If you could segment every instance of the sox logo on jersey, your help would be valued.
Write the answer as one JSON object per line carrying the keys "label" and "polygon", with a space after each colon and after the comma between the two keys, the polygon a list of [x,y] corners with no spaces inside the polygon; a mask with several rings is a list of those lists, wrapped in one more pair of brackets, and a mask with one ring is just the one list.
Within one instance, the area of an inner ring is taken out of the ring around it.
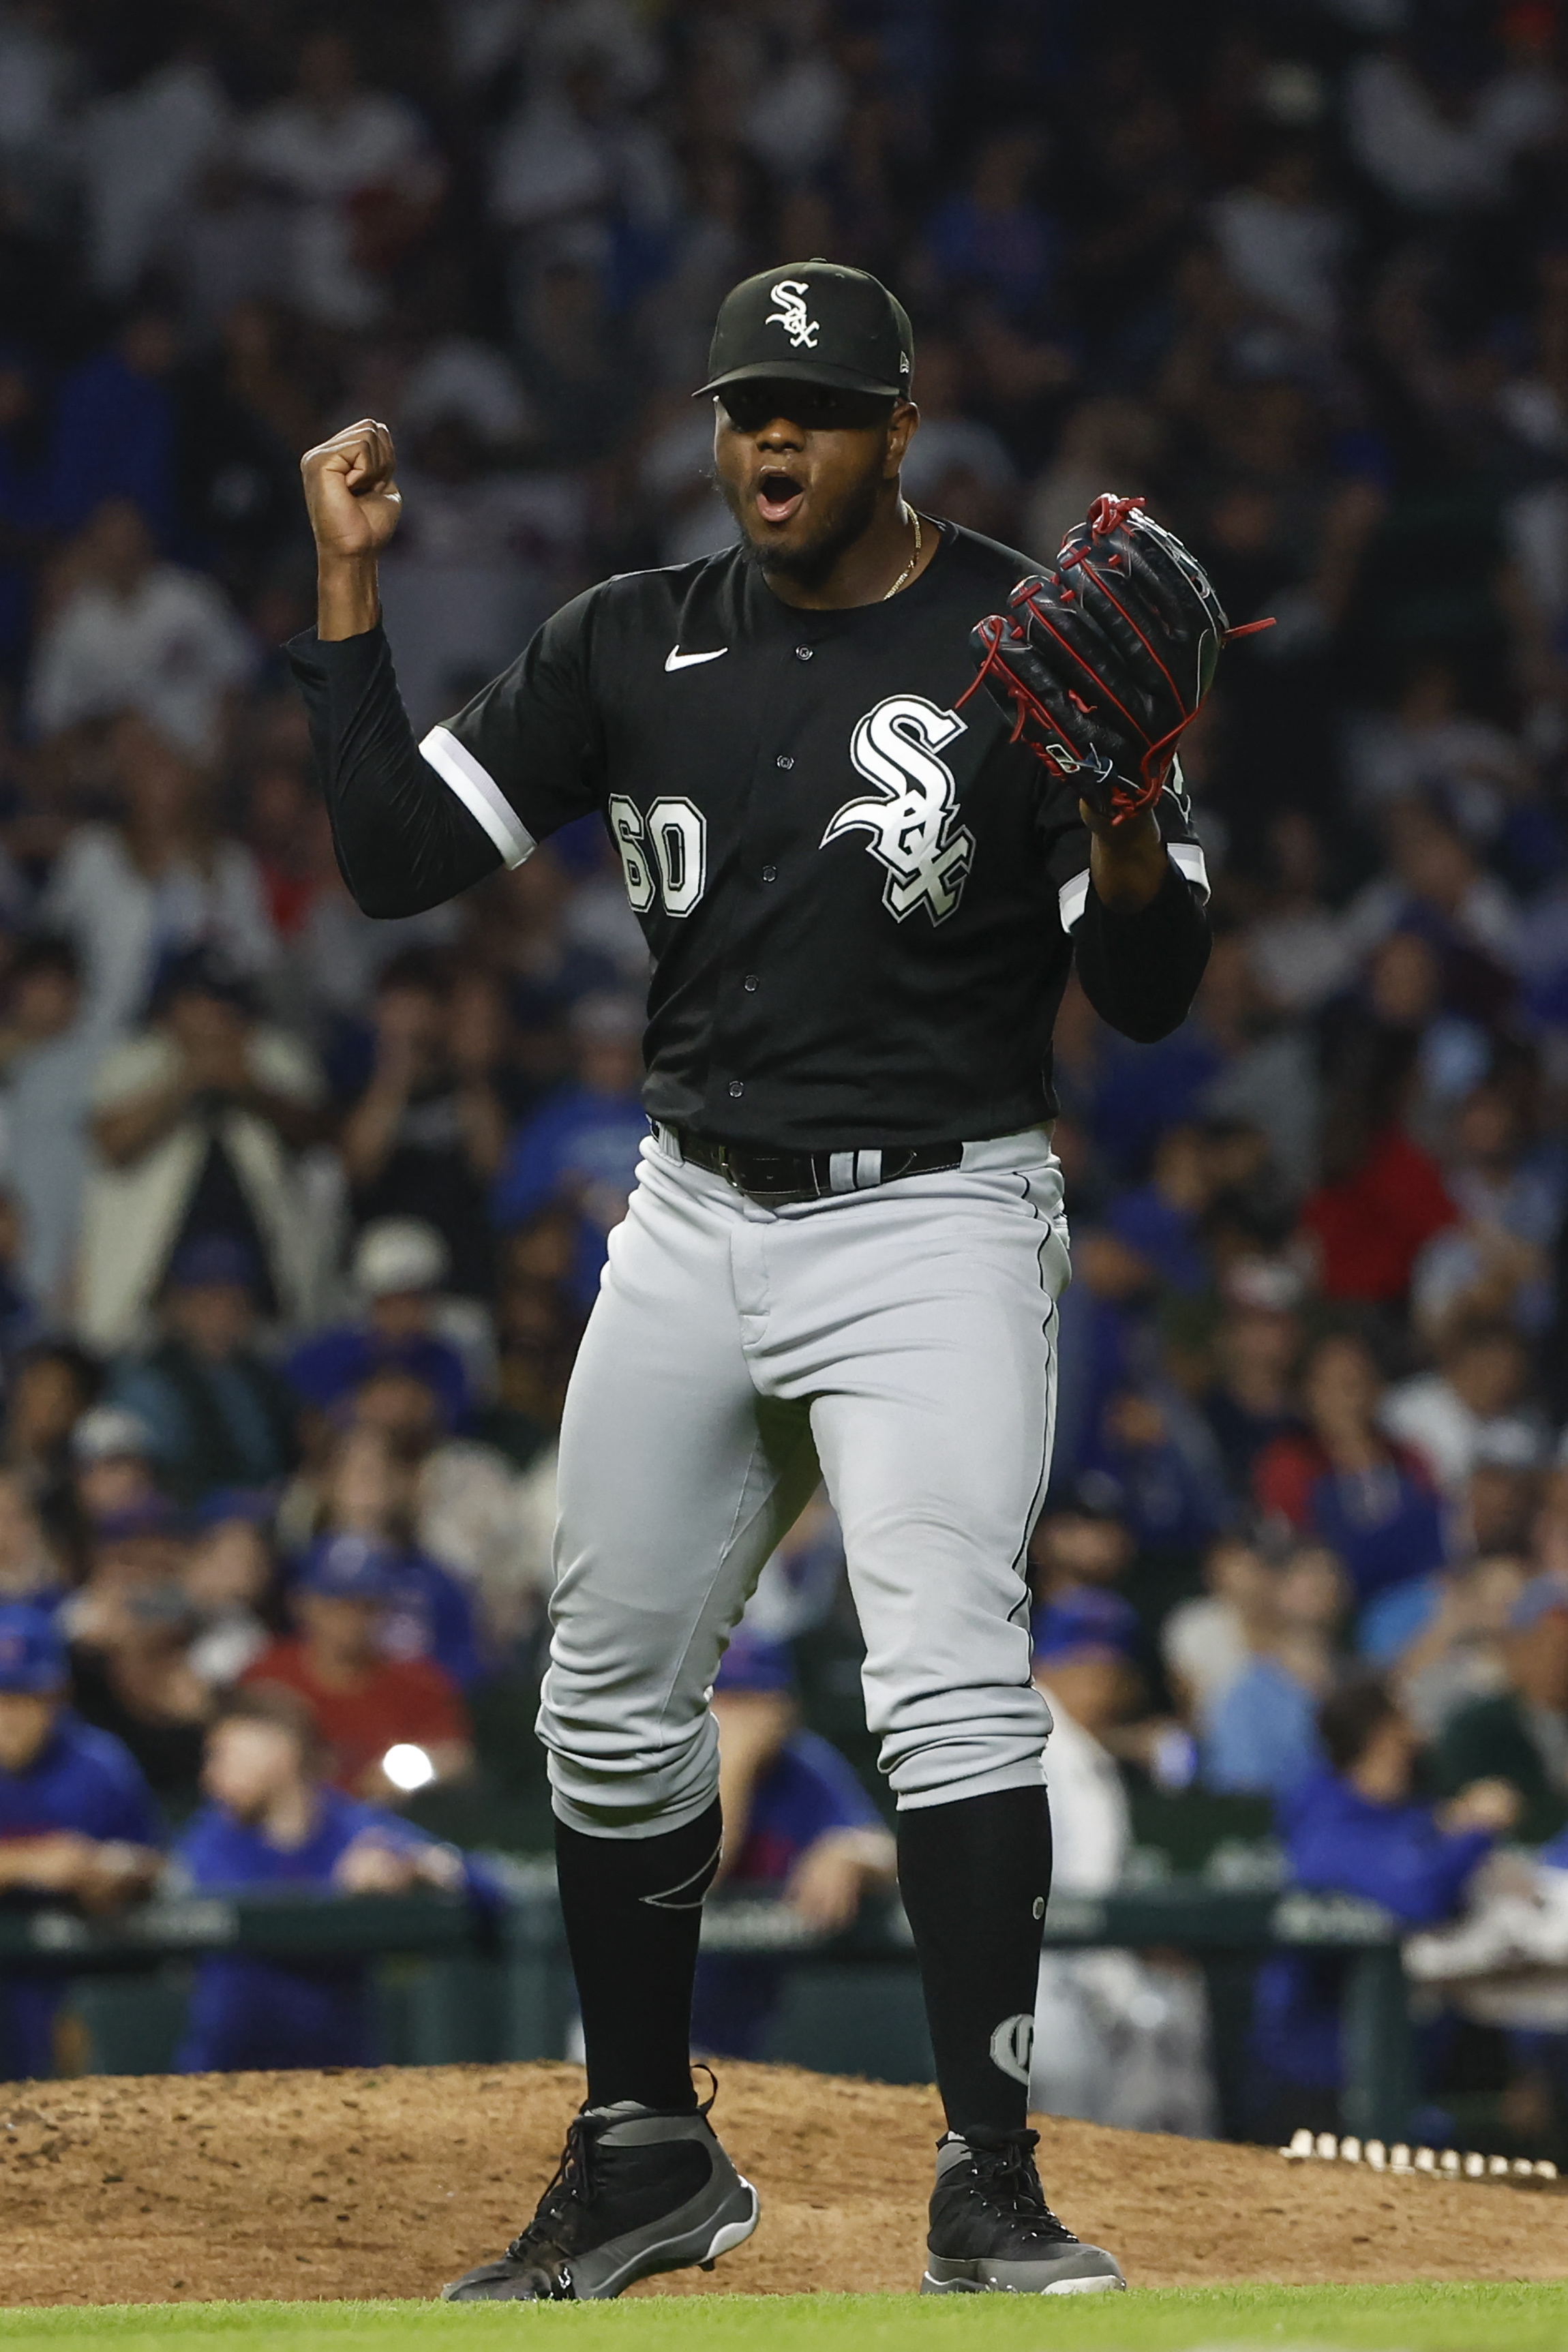
{"label": "sox logo on jersey", "polygon": [[836,813],[823,835],[822,846],[858,828],[869,833],[868,851],[888,870],[882,901],[900,923],[923,905],[932,924],[941,923],[957,908],[974,851],[973,835],[957,822],[957,793],[952,771],[937,754],[965,729],[958,715],[914,694],[886,698],[858,721],[849,746],[855,768],[879,794],[849,801]]}

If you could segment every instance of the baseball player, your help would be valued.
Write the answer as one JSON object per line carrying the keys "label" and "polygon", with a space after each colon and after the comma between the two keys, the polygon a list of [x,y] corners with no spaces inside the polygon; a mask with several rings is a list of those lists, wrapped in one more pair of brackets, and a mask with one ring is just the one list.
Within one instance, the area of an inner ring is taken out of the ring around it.
{"label": "baseball player", "polygon": [[451,2299],[613,2297],[637,2277],[716,2258],[752,2234],[759,2208],[697,2105],[687,2043],[702,1900],[721,1854],[717,1738],[707,1702],[720,1657],[760,1569],[822,1477],[839,1517],[866,1645],[865,1701],[898,1801],[900,1883],[918,1953],[944,2113],[923,2284],[926,2292],[1084,2292],[1123,2284],[1111,2254],[1077,2241],[1045,2203],[1026,2118],[1036,1974],[1050,1870],[1046,1704],[1031,1683],[1025,1553],[1050,1464],[1057,1298],[1069,1274],[1060,1171],[1051,1149],[1050,1028],[1072,961],[1103,1017],[1131,1038],[1158,1039],[1184,1018],[1207,959],[1205,866],[1171,755],[1224,638],[1224,617],[1193,559],[1132,501],[1106,499],[1046,576],[1020,555],[905,504],[899,466],[917,425],[909,319],[874,278],[816,259],[743,281],[721,308],[710,362],[717,472],[740,542],[708,560],[609,579],[556,613],[510,670],[416,743],[379,623],[375,562],[399,515],[389,433],[363,420],[302,460],[321,569],[318,630],[293,644],[344,878],[367,913],[396,918],[445,901],[590,811],[605,824],[652,954],[644,1097],[652,1129],[575,1368],[562,1433],[552,1648],[539,1721],[552,1784],[560,1893],[585,2037],[589,2095],[536,2214],[505,2252],[443,2290]]}

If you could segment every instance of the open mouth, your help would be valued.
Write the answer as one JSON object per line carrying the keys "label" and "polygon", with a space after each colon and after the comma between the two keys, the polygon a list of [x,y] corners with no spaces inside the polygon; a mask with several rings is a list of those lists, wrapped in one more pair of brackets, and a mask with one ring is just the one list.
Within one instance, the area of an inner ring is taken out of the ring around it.
{"label": "open mouth", "polygon": [[756,495],[757,509],[763,520],[771,524],[781,524],[786,521],[795,510],[805,494],[802,487],[795,478],[782,471],[769,470],[761,475]]}

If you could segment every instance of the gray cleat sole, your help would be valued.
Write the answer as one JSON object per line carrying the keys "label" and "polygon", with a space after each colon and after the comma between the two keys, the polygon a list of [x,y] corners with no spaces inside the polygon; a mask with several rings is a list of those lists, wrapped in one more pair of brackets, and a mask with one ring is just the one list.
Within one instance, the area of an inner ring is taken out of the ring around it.
{"label": "gray cleat sole", "polygon": [[976,2259],[959,2260],[931,2256],[919,2290],[921,2294],[1079,2294],[1126,2290],[1126,2282],[1112,2256],[1101,2249],[1083,2245],[1057,2263]]}

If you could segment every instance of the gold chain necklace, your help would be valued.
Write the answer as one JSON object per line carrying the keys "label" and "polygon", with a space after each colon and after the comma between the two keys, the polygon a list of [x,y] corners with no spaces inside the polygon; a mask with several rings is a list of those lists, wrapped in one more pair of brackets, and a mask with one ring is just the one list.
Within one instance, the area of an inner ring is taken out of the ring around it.
{"label": "gold chain necklace", "polygon": [[889,601],[908,583],[920,561],[921,550],[921,529],[918,512],[911,508],[909,511],[913,528],[914,539],[913,551],[908,562],[887,592],[882,601]]}

